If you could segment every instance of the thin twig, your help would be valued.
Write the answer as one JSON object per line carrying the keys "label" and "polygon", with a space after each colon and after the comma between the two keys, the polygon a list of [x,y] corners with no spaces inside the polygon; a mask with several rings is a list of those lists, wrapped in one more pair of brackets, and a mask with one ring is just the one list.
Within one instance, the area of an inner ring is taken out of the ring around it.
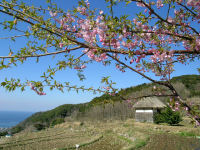
{"label": "thin twig", "polygon": [[181,3],[177,1],[176,1],[179,5],[183,7],[187,10],[195,17],[198,15],[196,14],[186,6]]}
{"label": "thin twig", "polygon": [[14,56],[0,56],[0,58],[4,59],[7,58],[22,58],[37,57],[41,57],[45,56],[54,55],[62,53],[67,53],[65,52],[76,50],[81,48],[81,46],[80,46],[73,48],[59,51],[48,53],[35,55],[31,55],[17,56],[18,55]]}
{"label": "thin twig", "polygon": [[7,37],[0,37],[0,39],[11,39],[9,38],[13,39],[18,37],[22,37],[27,35],[25,34],[23,35],[19,35]]}

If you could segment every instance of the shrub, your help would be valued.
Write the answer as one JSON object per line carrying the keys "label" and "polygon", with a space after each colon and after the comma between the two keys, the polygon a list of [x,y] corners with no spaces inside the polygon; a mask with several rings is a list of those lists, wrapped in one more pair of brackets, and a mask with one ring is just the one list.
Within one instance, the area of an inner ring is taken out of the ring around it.
{"label": "shrub", "polygon": [[34,123],[34,126],[37,130],[41,131],[39,130],[45,129],[45,125],[40,123],[36,123],[35,125]]}
{"label": "shrub", "polygon": [[84,124],[84,122],[82,122],[81,121],[80,126],[83,126]]}
{"label": "shrub", "polygon": [[154,116],[154,122],[157,124],[166,122],[165,121],[165,119],[163,115],[159,113],[155,113]]}
{"label": "shrub", "polygon": [[8,131],[2,131],[4,132],[0,132],[0,136],[4,136],[8,134]]}
{"label": "shrub", "polygon": [[24,129],[24,128],[20,126],[16,126],[11,129],[11,134],[15,134],[18,133]]}
{"label": "shrub", "polygon": [[51,124],[51,126],[56,126],[54,125],[60,124],[66,121],[64,121],[64,118],[63,118],[57,118],[53,120]]}
{"label": "shrub", "polygon": [[181,120],[182,122],[182,119],[179,112],[171,111],[173,110],[169,107],[165,108],[161,113],[156,113],[154,116],[154,122],[158,124],[161,123],[166,123],[171,125],[175,125],[179,123]]}

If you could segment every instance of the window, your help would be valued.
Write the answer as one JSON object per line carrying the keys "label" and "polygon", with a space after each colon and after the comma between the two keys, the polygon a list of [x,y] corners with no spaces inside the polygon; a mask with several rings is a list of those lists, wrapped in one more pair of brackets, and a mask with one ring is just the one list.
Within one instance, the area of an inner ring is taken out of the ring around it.
{"label": "window", "polygon": [[136,110],[136,113],[153,113],[153,110]]}

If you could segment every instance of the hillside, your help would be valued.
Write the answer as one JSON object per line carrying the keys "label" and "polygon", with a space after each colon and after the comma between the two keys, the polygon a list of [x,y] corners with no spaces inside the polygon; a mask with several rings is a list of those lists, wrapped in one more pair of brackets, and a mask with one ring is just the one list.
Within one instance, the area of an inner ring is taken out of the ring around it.
{"label": "hillside", "polygon": [[[60,123],[64,122],[64,118],[69,118],[70,117],[77,120],[89,120],[87,119],[93,120],[98,119],[96,120],[119,119],[124,119],[133,117],[133,113],[132,109],[130,109],[129,105],[125,102],[119,97],[128,98],[145,95],[152,93],[152,91],[154,84],[150,83],[149,85],[145,83],[140,85],[131,87],[125,89],[121,89],[115,96],[111,96],[107,94],[103,94],[102,96],[92,99],[89,103],[81,104],[67,104],[59,106],[52,110],[44,112],[39,112],[34,114],[30,117],[25,120],[12,129],[12,133],[16,133],[26,128],[32,126],[43,128],[53,126]],[[174,77],[171,81],[180,95],[186,99],[196,98],[200,97],[200,83],[200,75],[182,75],[184,76]],[[161,100],[165,102],[167,98],[161,98]],[[161,87],[161,89],[166,90],[165,88]],[[100,104],[104,104],[103,106]]]}
{"label": "hillside", "polygon": [[28,127],[33,126],[39,126],[42,128],[53,126],[60,123],[64,122],[64,120],[63,118],[70,116],[74,111],[83,112],[87,107],[87,103],[83,104],[66,104],[59,106],[54,109],[48,111],[42,112],[38,112],[34,114],[22,122],[20,123],[16,126],[12,128],[12,133],[17,133],[22,130]]}
{"label": "hillside", "polygon": [[[197,89],[200,89],[200,75],[184,75],[182,76],[175,77],[171,79],[171,82],[175,87],[179,94],[185,98],[198,97],[200,96],[200,90]],[[105,94],[99,97],[94,98],[90,103],[92,104],[107,103],[107,102],[109,103],[112,101],[116,101],[123,100],[119,98],[119,95],[124,98],[136,97],[141,95],[150,94],[152,93],[152,89],[155,84],[154,83],[150,83],[148,84],[144,83],[144,84],[123,89],[122,89],[114,96],[107,95]],[[165,89],[164,87],[160,86],[158,87]],[[188,95],[185,95],[186,94]]]}
{"label": "hillside", "polygon": [[[121,121],[117,120],[104,122],[80,122],[76,121],[72,122],[66,122],[57,126],[40,131],[36,132],[22,132],[15,135],[9,138],[2,137],[0,141],[0,149],[5,150],[44,150],[67,150],[72,149],[77,150],[167,150],[198,150],[200,146],[199,138],[200,134],[200,128],[196,128],[188,126],[184,124],[181,126],[176,126],[160,125],[149,123],[142,123],[136,122],[132,119],[128,119],[125,121]],[[77,144],[80,148],[75,148]]]}

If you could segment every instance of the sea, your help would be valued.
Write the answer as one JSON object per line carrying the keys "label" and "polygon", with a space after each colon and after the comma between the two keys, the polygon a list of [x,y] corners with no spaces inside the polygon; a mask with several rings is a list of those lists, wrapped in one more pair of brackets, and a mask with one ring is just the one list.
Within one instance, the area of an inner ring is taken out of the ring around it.
{"label": "sea", "polygon": [[16,125],[27,118],[33,114],[33,112],[27,112],[11,111],[0,111],[0,128],[10,128]]}

